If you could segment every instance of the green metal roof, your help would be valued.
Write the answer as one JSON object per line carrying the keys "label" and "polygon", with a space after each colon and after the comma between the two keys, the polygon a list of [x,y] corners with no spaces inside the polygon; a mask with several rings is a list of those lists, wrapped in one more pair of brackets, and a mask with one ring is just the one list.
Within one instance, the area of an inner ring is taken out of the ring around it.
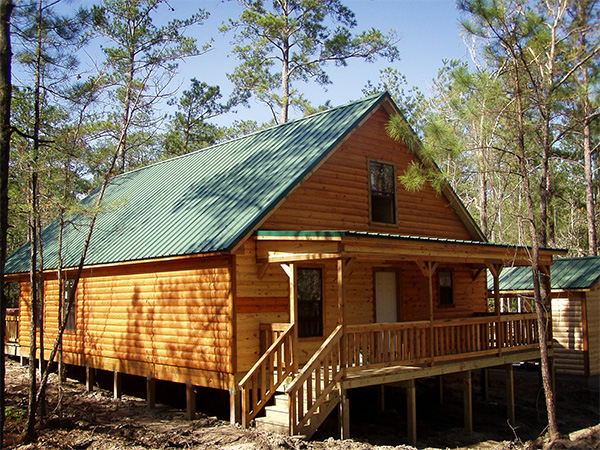
{"label": "green metal roof", "polygon": [[[566,258],[556,259],[551,267],[551,288],[557,290],[580,289],[589,289],[597,283],[600,279],[600,257],[583,257],[581,258]],[[501,273],[499,280],[501,291],[529,291],[533,289],[531,267],[513,267],[511,268],[505,268]],[[488,272],[488,289],[493,291],[493,280]]]}
{"label": "green metal roof", "polygon": [[[110,181],[104,200],[105,210],[99,214],[86,260],[86,265],[131,261],[164,257],[228,251],[256,227],[266,214],[296,186],[364,119],[390,95],[378,94],[354,102],[175,158],[157,163],[117,176]],[[63,267],[73,267],[78,264],[87,230],[87,219],[80,214],[70,218],[64,236]],[[43,230],[45,269],[58,267],[58,220]],[[20,273],[29,271],[29,245],[25,244],[6,261],[6,273]],[[92,206],[98,194],[98,189],[81,202],[85,205]]]}

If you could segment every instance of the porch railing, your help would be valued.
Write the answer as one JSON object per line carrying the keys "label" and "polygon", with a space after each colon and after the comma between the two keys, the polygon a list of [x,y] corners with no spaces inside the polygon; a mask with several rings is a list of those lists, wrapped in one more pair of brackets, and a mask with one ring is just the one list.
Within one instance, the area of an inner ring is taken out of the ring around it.
{"label": "porch railing", "polygon": [[293,349],[293,325],[288,324],[285,331],[278,329],[276,338],[253,367],[239,383],[242,395],[242,426],[247,428],[250,422],[266,404],[286,378],[294,372],[294,362],[296,355]]}
{"label": "porch railing", "polygon": [[445,361],[467,357],[475,357],[534,348],[538,347],[538,335],[535,313],[504,316],[492,316],[444,320],[431,323],[427,321],[357,325],[347,326],[345,336],[347,353],[346,366],[351,370],[397,365],[409,365],[430,362]]}
{"label": "porch railing", "polygon": [[330,335],[286,390],[289,398],[290,435],[298,434],[314,415],[320,407],[324,404],[344,375],[344,368],[342,364],[342,346],[343,328],[340,324]]}
{"label": "porch railing", "polygon": [[5,328],[5,332],[4,343],[18,343],[18,323],[19,325],[18,317],[19,309],[7,309],[6,314]]}

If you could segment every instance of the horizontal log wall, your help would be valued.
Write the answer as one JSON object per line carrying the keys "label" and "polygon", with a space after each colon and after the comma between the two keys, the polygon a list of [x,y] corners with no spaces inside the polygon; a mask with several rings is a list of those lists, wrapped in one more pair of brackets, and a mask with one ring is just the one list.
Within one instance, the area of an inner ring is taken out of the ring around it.
{"label": "horizontal log wall", "polygon": [[369,203],[368,158],[395,163],[396,174],[400,175],[416,158],[404,144],[394,142],[386,135],[385,127],[390,118],[381,108],[359,128],[350,137],[328,160],[309,177],[260,228],[264,229],[317,230],[315,229],[369,231],[444,238],[473,239],[444,196],[428,186],[417,192],[407,192],[398,181],[396,191],[398,226],[378,226],[369,224]]}
{"label": "horizontal log wall", "polygon": [[[454,266],[441,266],[437,269],[451,269],[453,274],[453,305],[439,305],[439,292],[437,288],[437,278],[435,274],[433,279],[434,295],[434,320],[439,320],[466,317],[471,317],[476,314],[487,312],[486,295],[486,285],[485,270],[478,274],[477,278],[473,279],[473,271],[469,266],[461,265]],[[402,307],[404,315],[403,320],[407,321],[428,320],[429,312],[428,279],[414,262],[401,264],[401,281]]]}
{"label": "horizontal log wall", "polygon": [[[141,375],[151,374],[163,379],[174,381],[193,376],[192,382],[197,385],[225,387],[234,369],[232,311],[233,301],[229,258],[197,258],[158,264],[142,264],[85,271],[78,287],[75,311],[76,331],[65,331],[63,346],[67,361]],[[50,349],[56,337],[58,326],[58,282],[48,275],[45,284],[45,347]],[[25,283],[21,291],[21,323],[29,323],[30,311],[30,289]],[[21,326],[19,339],[22,346],[29,347],[29,326]]]}
{"label": "horizontal log wall", "polygon": [[586,293],[587,319],[588,358],[589,370],[589,375],[600,375],[600,283],[596,283],[592,290]]}
{"label": "horizontal log wall", "polygon": [[584,294],[578,293],[569,293],[552,298],[552,313],[555,362],[556,371],[559,373],[585,375],[585,353],[586,347],[583,323],[582,321],[584,316],[583,311],[585,298]]}
{"label": "horizontal log wall", "polygon": [[244,372],[249,370],[260,357],[260,347],[259,324],[264,323],[289,323],[289,297],[288,278],[279,265],[270,265],[261,279],[258,275],[261,268],[256,262],[254,241],[250,239],[245,243],[236,256],[236,280],[237,360],[238,371]]}
{"label": "horizontal log wall", "polygon": [[[283,269],[277,264],[270,265],[262,278],[257,277],[262,267],[256,263],[254,243],[249,240],[237,256],[237,301],[238,371],[248,371],[260,356],[259,324],[264,323],[289,322],[289,280]],[[347,278],[346,293],[346,320],[349,325],[373,323],[375,318],[373,280],[374,269],[391,267],[400,270],[400,301],[404,310],[404,321],[429,319],[428,280],[419,269],[416,263],[408,262],[389,264],[384,261],[359,261],[352,262]],[[449,319],[457,317],[469,317],[486,311],[486,279],[483,271],[474,281],[472,269],[466,266],[457,266],[453,268],[454,278],[454,306],[439,306],[437,289],[434,296],[434,319]],[[334,259],[315,263],[302,263],[299,267],[319,267],[323,268],[324,284],[324,337],[300,339],[299,344],[300,363],[306,362],[337,325],[338,316],[337,295],[337,268]]]}

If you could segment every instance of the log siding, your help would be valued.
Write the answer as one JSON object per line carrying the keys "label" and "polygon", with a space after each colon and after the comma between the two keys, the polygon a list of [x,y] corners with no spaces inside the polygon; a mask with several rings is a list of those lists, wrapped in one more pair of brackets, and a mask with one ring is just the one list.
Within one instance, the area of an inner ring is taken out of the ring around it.
{"label": "log siding", "polygon": [[[144,264],[137,266],[86,270],[77,289],[75,311],[76,331],[65,331],[63,348],[67,362],[89,364],[95,367],[113,370],[111,363],[125,372],[141,375],[161,373],[160,379],[180,382],[181,374],[167,368],[185,368],[195,379],[194,384],[228,387],[228,374],[233,374],[235,369],[233,349],[231,274],[230,258],[199,258],[172,262],[168,265]],[[45,284],[45,347],[49,348],[54,342],[58,328],[58,281],[47,274]],[[20,293],[21,321],[27,323],[30,316],[30,290],[25,282]],[[28,327],[20,327],[19,343],[26,348],[30,343]]]}

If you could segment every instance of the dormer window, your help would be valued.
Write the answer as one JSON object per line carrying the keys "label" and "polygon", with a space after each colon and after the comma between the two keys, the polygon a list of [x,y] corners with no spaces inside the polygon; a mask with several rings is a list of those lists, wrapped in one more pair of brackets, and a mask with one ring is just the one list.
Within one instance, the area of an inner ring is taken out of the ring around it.
{"label": "dormer window", "polygon": [[394,165],[377,161],[369,161],[370,181],[370,212],[371,222],[392,225],[396,225],[396,201],[395,197],[396,189]]}

